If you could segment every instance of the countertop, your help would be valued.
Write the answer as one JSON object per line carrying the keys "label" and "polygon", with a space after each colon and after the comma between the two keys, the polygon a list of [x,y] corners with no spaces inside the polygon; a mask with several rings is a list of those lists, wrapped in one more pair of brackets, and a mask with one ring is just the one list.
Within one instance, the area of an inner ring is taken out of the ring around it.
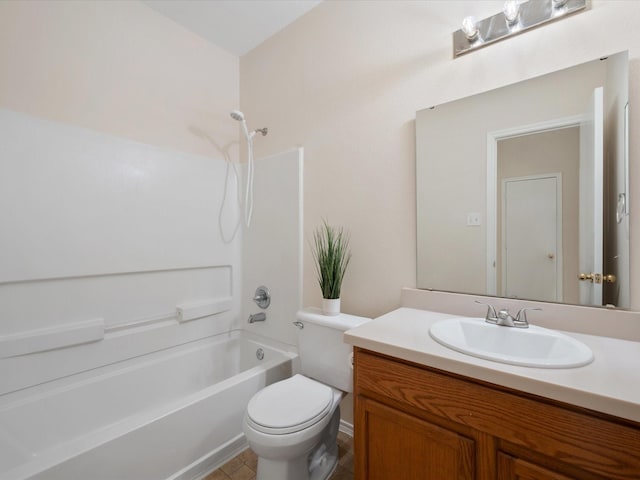
{"label": "countertop", "polygon": [[631,420],[640,422],[640,342],[568,332],[563,332],[583,342],[591,348],[595,358],[592,363],[584,367],[565,369],[534,368],[514,366],[481,359],[452,350],[438,343],[429,336],[429,328],[434,322],[458,316],[410,308],[400,308],[344,333],[345,343],[408,361],[518,390]]}

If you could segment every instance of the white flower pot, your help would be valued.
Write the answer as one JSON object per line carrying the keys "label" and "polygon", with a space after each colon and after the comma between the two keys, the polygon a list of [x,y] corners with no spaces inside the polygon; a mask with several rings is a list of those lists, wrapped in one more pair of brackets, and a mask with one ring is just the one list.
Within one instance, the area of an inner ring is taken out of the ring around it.
{"label": "white flower pot", "polygon": [[324,315],[331,316],[336,316],[340,314],[340,299],[328,299],[322,298],[322,311]]}

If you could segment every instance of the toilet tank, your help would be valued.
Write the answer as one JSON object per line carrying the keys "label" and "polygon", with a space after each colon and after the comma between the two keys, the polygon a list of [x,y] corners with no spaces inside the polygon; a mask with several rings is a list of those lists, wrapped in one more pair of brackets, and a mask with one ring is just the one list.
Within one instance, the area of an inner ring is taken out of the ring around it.
{"label": "toilet tank", "polygon": [[355,316],[342,313],[336,316],[325,316],[320,309],[308,308],[297,312],[297,319],[300,324],[297,329],[299,354],[302,374],[343,391],[352,393],[353,387],[352,352],[352,346],[344,342],[343,335],[345,331],[358,326],[370,320],[369,318]]}

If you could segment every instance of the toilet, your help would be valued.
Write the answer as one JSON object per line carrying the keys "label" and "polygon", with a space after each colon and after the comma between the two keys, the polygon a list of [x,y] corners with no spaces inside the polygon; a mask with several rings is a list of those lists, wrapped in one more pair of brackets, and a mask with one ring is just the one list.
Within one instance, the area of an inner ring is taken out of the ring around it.
{"label": "toilet", "polygon": [[370,320],[366,318],[343,314],[325,317],[319,309],[310,308],[298,312],[296,322],[301,373],[263,388],[252,397],[245,412],[243,429],[250,447],[258,455],[257,480],[326,480],[336,467],[338,456],[337,437],[340,421],[340,402],[345,394],[353,391],[352,365],[352,347],[343,342],[343,332]]}

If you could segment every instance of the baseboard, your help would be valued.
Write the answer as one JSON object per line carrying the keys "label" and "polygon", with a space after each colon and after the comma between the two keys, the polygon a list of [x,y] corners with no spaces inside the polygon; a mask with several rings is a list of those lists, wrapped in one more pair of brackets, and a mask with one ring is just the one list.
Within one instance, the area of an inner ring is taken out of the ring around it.
{"label": "baseboard", "polygon": [[353,437],[354,433],[354,429],[353,425],[343,420],[340,420],[340,422],[339,431],[344,433],[350,436],[351,437]]}

